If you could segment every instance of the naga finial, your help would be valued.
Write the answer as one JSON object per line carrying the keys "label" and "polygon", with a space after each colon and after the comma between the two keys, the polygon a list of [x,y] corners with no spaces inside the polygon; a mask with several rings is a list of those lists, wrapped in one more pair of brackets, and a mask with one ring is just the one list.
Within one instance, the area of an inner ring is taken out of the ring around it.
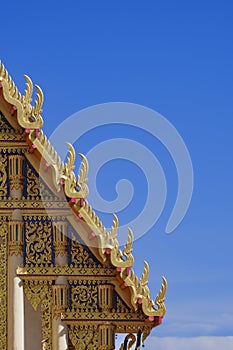
{"label": "naga finial", "polygon": [[89,192],[86,182],[87,182],[88,167],[88,163],[87,159],[84,155],[80,154],[79,154],[82,159],[80,171],[77,180],[74,173],[75,163],[74,165],[76,156],[74,147],[71,143],[67,142],[67,144],[69,147],[67,159],[67,161],[64,165],[61,176],[62,179],[65,180],[64,189],[65,193],[68,198],[76,198],[74,199],[82,198],[86,198]]}

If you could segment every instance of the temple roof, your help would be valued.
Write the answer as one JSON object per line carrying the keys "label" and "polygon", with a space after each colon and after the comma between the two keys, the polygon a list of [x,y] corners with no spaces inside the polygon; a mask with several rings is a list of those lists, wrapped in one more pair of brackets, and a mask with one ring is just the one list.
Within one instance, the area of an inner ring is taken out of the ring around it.
{"label": "temple roof", "polygon": [[95,252],[99,260],[104,263],[108,258],[111,264],[116,268],[117,278],[120,284],[124,286],[122,293],[128,293],[132,306],[136,310],[140,307],[145,315],[148,316],[148,321],[154,321],[154,317],[162,318],[166,311],[164,302],[167,285],[166,279],[162,276],[162,286],[154,302],[151,298],[148,286],[149,264],[144,260],[144,270],[140,280],[135,274],[132,268],[134,261],[132,253],[133,235],[132,231],[129,229],[128,239],[123,249],[119,250],[119,244],[117,238],[118,218],[114,213],[113,218],[113,224],[111,230],[107,230],[88,202],[86,198],[89,192],[87,184],[88,166],[88,162],[85,156],[80,153],[81,161],[81,167],[77,177],[74,172],[75,151],[72,145],[68,143],[69,147],[67,161],[63,162],[45,135],[42,130],[43,122],[42,115],[43,93],[38,85],[34,85],[36,89],[36,97],[32,105],[33,83],[29,77],[25,74],[26,84],[26,88],[23,96],[18,90],[2,63],[0,63],[0,109],[6,116],[9,116],[9,121],[14,128],[24,130],[24,136],[30,150],[29,161],[38,169],[45,169],[47,170],[39,174],[49,187],[56,193],[63,193],[77,220],[81,220],[83,225],[86,225],[91,233],[89,237],[83,239],[88,246],[94,242],[96,247]]}

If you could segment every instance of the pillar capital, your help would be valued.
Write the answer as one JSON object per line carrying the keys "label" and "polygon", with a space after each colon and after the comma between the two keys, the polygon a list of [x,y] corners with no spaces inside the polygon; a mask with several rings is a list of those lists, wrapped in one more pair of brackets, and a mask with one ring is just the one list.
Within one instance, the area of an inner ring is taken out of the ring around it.
{"label": "pillar capital", "polygon": [[64,284],[57,284],[52,286],[53,292],[53,305],[54,315],[56,316],[60,316],[61,312],[65,310],[68,306],[68,289],[69,289],[68,285]]}
{"label": "pillar capital", "polygon": [[68,241],[67,230],[67,222],[65,221],[55,221],[57,222],[53,222],[53,236],[54,246],[55,256],[59,256],[58,255],[62,256],[67,254]]}
{"label": "pillar capital", "polygon": [[8,229],[9,234],[8,241],[8,252],[10,256],[15,255],[23,255],[23,242],[24,226],[24,222],[22,221],[14,220],[8,222],[8,226],[9,230]]}
{"label": "pillar capital", "polygon": [[14,198],[14,191],[22,190],[23,184],[23,167],[24,157],[23,155],[19,155],[15,154],[13,155],[9,155],[9,172],[10,188],[11,194]]}
{"label": "pillar capital", "polygon": [[116,327],[112,324],[107,322],[106,323],[99,326],[99,341],[100,347],[99,345],[99,350],[114,350],[115,348],[115,331]]}

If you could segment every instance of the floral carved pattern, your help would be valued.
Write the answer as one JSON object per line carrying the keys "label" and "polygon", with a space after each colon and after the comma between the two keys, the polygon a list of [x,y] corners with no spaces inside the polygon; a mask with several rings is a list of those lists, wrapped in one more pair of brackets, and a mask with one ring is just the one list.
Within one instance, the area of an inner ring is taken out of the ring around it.
{"label": "floral carved pattern", "polygon": [[80,242],[76,239],[74,235],[73,234],[71,250],[72,260],[72,265],[80,267],[91,268],[101,267],[101,265],[100,263],[96,263],[94,259],[92,258],[88,252]]}
{"label": "floral carved pattern", "polygon": [[44,342],[44,348],[47,350],[52,350],[52,320],[51,316],[52,310],[52,294],[51,281],[45,282],[44,280],[44,286],[43,299],[41,303],[41,312],[42,332],[42,339]]}
{"label": "floral carved pattern", "polygon": [[25,221],[25,228],[26,232],[25,236],[26,246],[26,263],[30,265],[41,264],[48,264],[52,263],[52,227],[51,222],[42,221],[38,219],[38,221]]}
{"label": "floral carved pattern", "polygon": [[35,174],[31,167],[27,165],[27,197],[31,199],[45,199],[49,198],[54,197],[54,196],[43,182],[44,181],[40,180],[39,175]]}
{"label": "floral carved pattern", "polygon": [[7,160],[6,155],[4,155],[0,154],[0,196],[2,197],[6,197],[7,195],[7,185],[6,187],[7,173],[6,168],[7,164]]}
{"label": "floral carved pattern", "polygon": [[78,280],[80,281],[69,281],[74,283],[72,286],[72,308],[76,310],[85,309],[97,309],[97,297],[98,299],[97,284],[93,280],[91,284],[87,283],[89,284],[85,283],[88,281],[84,281]]}
{"label": "floral carved pattern", "polygon": [[98,326],[88,326],[84,325],[86,326],[70,326],[69,333],[69,337],[73,346],[75,347],[75,350],[98,350],[99,348],[99,343]]}
{"label": "floral carved pattern", "polygon": [[7,265],[7,251],[6,253],[7,245],[7,224],[1,217],[0,232],[0,286],[0,330],[1,348],[2,350],[6,350],[7,346],[7,303],[6,305],[7,299],[7,283],[6,279]]}

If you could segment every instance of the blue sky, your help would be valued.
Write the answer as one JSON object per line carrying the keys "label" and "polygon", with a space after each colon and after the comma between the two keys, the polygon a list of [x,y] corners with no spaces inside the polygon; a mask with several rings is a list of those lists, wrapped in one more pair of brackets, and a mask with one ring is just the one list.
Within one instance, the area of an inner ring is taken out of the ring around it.
{"label": "blue sky", "polygon": [[[153,336],[164,337],[190,338],[188,345],[196,337],[218,337],[232,336],[233,306],[232,247],[233,243],[232,230],[233,223],[232,206],[233,187],[232,183],[233,167],[232,163],[233,59],[233,5],[231,1],[118,1],[68,1],[19,2],[14,1],[1,3],[1,59],[22,91],[24,87],[23,74],[27,74],[42,87],[45,94],[44,113],[44,130],[49,136],[61,122],[80,109],[101,103],[119,101],[140,104],[155,110],[167,118],[180,133],[190,153],[194,171],[195,183],[192,201],[188,212],[181,224],[171,235],[165,235],[164,230],[177,193],[177,175],[171,159],[162,145],[145,133],[121,127],[108,126],[89,133],[74,144],[78,152],[87,153],[93,145],[107,138],[129,135],[155,153],[164,169],[168,186],[168,195],[164,211],[154,228],[134,244],[135,268],[138,273],[142,273],[143,259],[147,259],[150,264],[150,287],[154,297],[160,286],[160,274],[166,275],[169,285],[167,296],[167,314],[163,325],[153,332]],[[114,199],[114,181],[119,177],[118,172],[122,168],[123,177],[131,179],[135,190],[135,197],[130,207],[120,214],[120,220],[127,222],[127,218],[138,214],[145,199],[145,176],[131,163],[106,164],[107,176],[102,168],[97,184],[105,199]],[[107,226],[110,218],[105,214],[100,214]],[[169,343],[163,346],[169,350]],[[202,350],[206,349],[204,340]]]}

